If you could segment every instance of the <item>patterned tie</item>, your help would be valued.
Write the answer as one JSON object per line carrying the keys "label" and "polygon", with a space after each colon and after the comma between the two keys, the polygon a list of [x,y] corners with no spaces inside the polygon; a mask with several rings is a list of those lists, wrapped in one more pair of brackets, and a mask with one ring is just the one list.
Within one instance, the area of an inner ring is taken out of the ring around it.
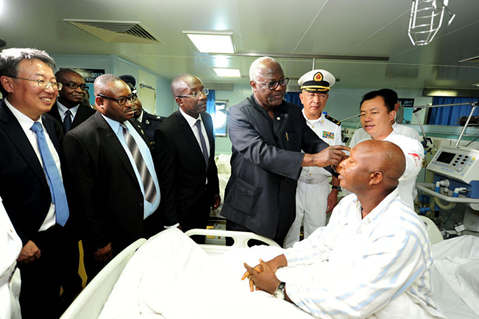
{"label": "patterned tie", "polygon": [[55,206],[56,223],[60,225],[64,226],[69,217],[69,210],[63,182],[49,148],[44,134],[42,125],[38,122],[36,122],[32,125],[31,129],[36,135],[39,149],[43,163],[43,166],[52,197],[52,201]]}
{"label": "patterned tie", "polygon": [[195,125],[198,131],[200,140],[201,148],[202,153],[207,167],[208,163],[209,155],[208,155],[206,143],[204,137],[202,133],[201,126],[201,121],[199,118],[195,123]]}
{"label": "patterned tie", "polygon": [[65,113],[63,124],[63,126],[65,133],[69,131],[72,127],[72,114],[70,110],[67,110]]}
{"label": "patterned tie", "polygon": [[127,127],[123,124],[121,124],[125,141],[129,149],[134,160],[143,183],[145,197],[148,202],[153,203],[156,196],[156,189],[151,175],[142,156],[138,146],[133,137],[129,132]]}

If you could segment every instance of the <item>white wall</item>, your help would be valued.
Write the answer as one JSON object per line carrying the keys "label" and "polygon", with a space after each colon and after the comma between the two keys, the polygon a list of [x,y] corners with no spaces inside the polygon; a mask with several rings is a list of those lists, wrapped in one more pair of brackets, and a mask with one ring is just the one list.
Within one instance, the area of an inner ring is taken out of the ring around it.
{"label": "white wall", "polygon": [[58,68],[77,68],[104,69],[106,73],[111,73],[117,75],[129,74],[135,76],[137,83],[145,83],[155,88],[156,104],[145,108],[156,111],[154,113],[164,116],[167,116],[177,109],[169,87],[171,80],[132,62],[114,55],[71,55],[51,54],[56,62]]}

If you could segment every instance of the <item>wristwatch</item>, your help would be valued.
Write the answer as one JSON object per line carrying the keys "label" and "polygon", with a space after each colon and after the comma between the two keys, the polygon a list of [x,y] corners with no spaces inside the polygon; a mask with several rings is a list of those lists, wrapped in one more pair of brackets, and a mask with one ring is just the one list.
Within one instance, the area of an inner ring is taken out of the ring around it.
{"label": "wristwatch", "polygon": [[280,283],[278,287],[273,294],[276,298],[284,300],[285,298],[285,282],[280,282]]}
{"label": "wristwatch", "polygon": [[342,190],[340,186],[332,185],[332,189],[334,189],[340,191]]}

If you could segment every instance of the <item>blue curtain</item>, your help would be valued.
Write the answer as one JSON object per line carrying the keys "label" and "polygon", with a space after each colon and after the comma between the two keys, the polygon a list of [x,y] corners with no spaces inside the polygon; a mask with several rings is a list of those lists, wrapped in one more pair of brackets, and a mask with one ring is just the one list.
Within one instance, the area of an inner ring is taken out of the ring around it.
{"label": "blue curtain", "polygon": [[215,90],[209,90],[209,93],[207,97],[207,105],[206,112],[210,114],[210,115],[214,115],[216,111],[215,102]]}
{"label": "blue curtain", "polygon": [[287,92],[284,98],[287,102],[298,105],[301,109],[304,107],[300,100],[299,96],[299,92]]}
{"label": "blue curtain", "polygon": [[[459,119],[464,116],[468,116],[471,110],[471,105],[465,105],[463,106],[455,106],[436,108],[432,108],[429,113],[428,120],[428,124],[438,125],[442,125],[459,126]],[[433,105],[463,103],[478,102],[479,98],[453,97],[433,97]],[[476,116],[479,114],[479,109],[476,109],[473,115]]]}

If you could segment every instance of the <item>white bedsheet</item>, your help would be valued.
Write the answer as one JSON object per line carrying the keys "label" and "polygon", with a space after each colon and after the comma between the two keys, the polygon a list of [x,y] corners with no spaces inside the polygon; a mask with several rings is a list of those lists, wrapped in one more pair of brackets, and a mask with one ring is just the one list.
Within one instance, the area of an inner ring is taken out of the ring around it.
{"label": "white bedsheet", "polygon": [[[244,318],[268,318],[311,319],[312,317],[290,303],[275,298],[263,292],[249,293],[248,281],[240,281],[243,269],[244,254],[227,254],[220,256],[210,256],[201,248],[179,230],[173,228],[162,232],[149,240],[137,251],[125,268],[105,305],[99,319],[126,318],[207,319]],[[253,252],[266,249],[259,247],[250,250],[250,256],[245,260],[254,266],[259,261]],[[276,256],[279,248],[268,247],[267,251],[261,252],[263,256]],[[235,257],[241,255],[241,261]]]}
{"label": "white bedsheet", "polygon": [[[292,304],[272,297],[264,292],[249,293],[248,282],[239,280],[244,270],[242,264],[244,260],[252,266],[257,264],[260,255],[266,261],[281,253],[281,248],[261,246],[245,249],[233,249],[223,255],[211,256],[180,231],[174,228],[162,232],[149,240],[139,249],[128,263],[110,295],[99,318],[103,319],[124,318],[208,319],[239,318],[272,318],[309,319],[313,318]],[[433,297],[446,317],[450,319],[479,319],[479,237],[463,236],[457,238],[443,241],[432,246],[434,265],[432,272]]]}
{"label": "white bedsheet", "polygon": [[442,241],[433,245],[432,250],[434,261],[434,266],[432,272],[432,277],[433,297],[447,318],[452,319],[475,319],[479,318],[479,237],[471,236],[462,236],[455,238]]}

